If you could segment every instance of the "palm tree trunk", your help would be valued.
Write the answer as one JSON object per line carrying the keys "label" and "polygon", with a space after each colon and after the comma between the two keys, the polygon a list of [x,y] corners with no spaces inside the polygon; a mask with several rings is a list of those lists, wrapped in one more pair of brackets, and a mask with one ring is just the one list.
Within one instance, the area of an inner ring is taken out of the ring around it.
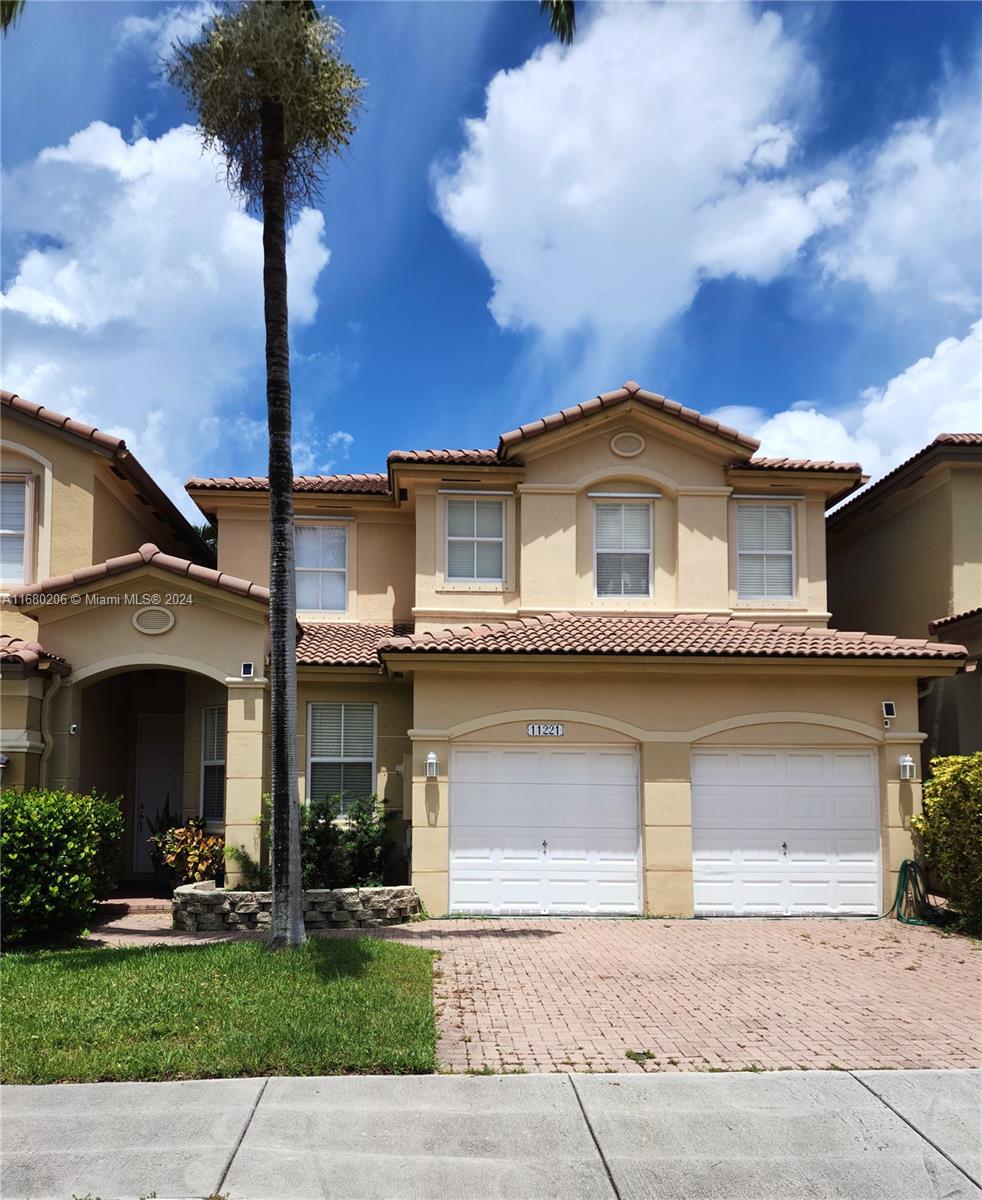
{"label": "palm tree trunk", "polygon": [[305,939],[302,906],[299,815],[296,763],[297,693],[296,662],[296,608],[293,523],[293,466],[292,462],[286,250],[286,212],[283,108],[278,102],[266,101],[262,107],[264,296],[269,453],[270,527],[270,606],[271,756],[272,790],[271,823],[272,907],[269,949],[300,945]]}

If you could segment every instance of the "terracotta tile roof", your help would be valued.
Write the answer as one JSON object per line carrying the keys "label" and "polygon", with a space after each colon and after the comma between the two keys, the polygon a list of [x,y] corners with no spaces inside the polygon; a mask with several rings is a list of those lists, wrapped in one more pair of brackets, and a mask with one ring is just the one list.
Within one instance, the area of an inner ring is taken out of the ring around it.
{"label": "terracotta tile roof", "polygon": [[382,643],[381,652],[565,655],[780,657],[892,659],[953,659],[965,657],[964,647],[926,641],[763,622],[702,614],[685,614],[670,616],[579,616],[566,613],[551,614],[486,624],[461,625],[412,636],[393,636]]}
{"label": "terracotta tile roof", "polygon": [[858,462],[840,462],[829,460],[819,460],[765,457],[757,457],[744,462],[737,462],[731,465],[731,469],[752,470],[812,471],[861,474],[863,470]]}
{"label": "terracotta tile roof", "polygon": [[302,665],[365,666],[380,666],[378,647],[383,640],[407,634],[412,630],[412,624],[356,624],[336,622],[332,623],[309,623],[302,626],[300,640],[297,647],[297,662]]}
{"label": "terracotta tile roof", "polygon": [[178,538],[194,552],[200,561],[212,564],[215,560],[214,553],[184,516],[128,449],[124,439],[107,434],[94,427],[27,400],[7,390],[0,390],[0,406],[12,413],[31,419],[110,454],[114,460],[115,470],[130,482],[139,498],[147,503],[156,517],[171,529]]}
{"label": "terracotta tile roof", "polygon": [[655,410],[664,412],[680,420],[699,427],[724,439],[731,441],[752,452],[759,448],[759,441],[665,397],[641,388],[635,381],[629,381],[620,388],[598,395],[584,402],[524,425],[501,435],[498,450],[499,457],[503,459],[511,448],[548,431],[571,424],[595,413],[615,407],[632,399]]}
{"label": "terracotta tile roof", "polygon": [[[381,495],[390,494],[386,474],[370,473],[294,477],[294,492],[303,492]],[[264,492],[270,490],[268,477],[192,477],[185,485],[186,490],[215,490]]]}
{"label": "terracotta tile roof", "polygon": [[23,607],[30,612],[32,598],[71,590],[108,577],[118,575],[145,566],[152,566],[192,581],[209,585],[268,604],[269,592],[267,588],[187,560],[163,553],[153,543],[146,543],[135,552],[80,569],[70,574],[50,578],[35,585],[10,589],[10,602]]}
{"label": "terracotta tile roof", "polygon": [[36,641],[28,641],[8,634],[0,634],[0,670],[4,666],[18,666],[27,672],[36,671],[42,663],[50,663],[61,675],[70,671],[70,664],[62,657],[48,652]]}
{"label": "terracotta tile roof", "polygon": [[495,449],[425,449],[423,450],[396,450],[389,453],[387,461],[391,464],[420,464],[484,466],[504,465],[515,466],[514,462],[504,464]]}
{"label": "terracotta tile roof", "polygon": [[974,450],[982,451],[982,432],[970,432],[954,433],[948,432],[937,435],[933,441],[893,468],[870,485],[838,507],[827,519],[830,529],[846,514],[851,517],[858,508],[871,500],[878,502],[896,486],[905,485],[906,476],[913,476],[906,482],[912,482],[931,466],[949,458],[975,457]]}
{"label": "terracotta tile roof", "polygon": [[968,610],[946,617],[934,620],[929,623],[929,631],[933,633],[938,629],[969,619],[982,616],[982,605],[973,609]]}

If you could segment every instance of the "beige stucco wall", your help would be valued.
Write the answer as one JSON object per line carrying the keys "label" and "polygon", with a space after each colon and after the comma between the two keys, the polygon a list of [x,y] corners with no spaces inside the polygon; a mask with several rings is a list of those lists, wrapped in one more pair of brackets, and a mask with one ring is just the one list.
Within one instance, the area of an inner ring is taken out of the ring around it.
{"label": "beige stucco wall", "polygon": [[[829,595],[833,626],[908,637],[927,637],[930,621],[953,613],[955,499],[950,470],[937,469],[898,495],[888,496],[883,505],[870,512],[864,512],[840,526],[834,524],[829,531]],[[958,506],[959,542],[971,541],[960,533],[973,523]],[[960,578],[969,580],[973,573],[970,563],[960,570]],[[981,589],[965,608],[982,603]],[[976,563],[982,560],[982,549],[976,540]]]}
{"label": "beige stucco wall", "polygon": [[20,790],[37,786],[39,779],[40,762],[44,747],[41,729],[41,711],[45,682],[44,677],[34,674],[21,678],[6,674],[0,686],[0,750],[8,756],[9,763],[3,772],[2,785]]}
{"label": "beige stucco wall", "polygon": [[952,559],[951,606],[952,614],[970,611],[982,605],[982,469],[961,466],[952,471],[951,495],[952,511]]}
{"label": "beige stucco wall", "polygon": [[[381,624],[408,620],[412,612],[414,584],[414,542],[411,513],[369,503],[327,507],[299,494],[295,498],[295,514],[297,521],[343,519],[348,532],[349,603],[346,613],[330,614],[299,613],[301,619],[344,620]],[[265,496],[216,501],[219,570],[267,586],[269,575],[269,543],[268,510]]]}
{"label": "beige stucco wall", "polygon": [[[0,465],[4,473],[30,474],[33,479],[33,521],[30,583],[66,574],[135,550],[149,540],[172,554],[187,555],[188,550],[166,525],[157,519],[149,506],[139,503],[131,487],[111,474],[110,457],[69,437],[50,432],[37,422],[4,412],[0,445]],[[38,636],[35,622],[23,613],[4,606],[0,608],[0,632],[34,641]]]}
{"label": "beige stucco wall", "polygon": [[[525,467],[517,486],[489,472],[468,471],[472,483],[490,491],[515,489],[505,500],[505,579],[501,585],[450,583],[444,576],[446,494],[440,488],[455,486],[452,478],[416,483],[416,621],[421,631],[469,619],[497,618],[560,610],[584,612],[731,612],[820,625],[827,621],[823,491],[819,485],[789,488],[796,517],[797,590],[792,601],[739,601],[736,588],[735,503],[727,472],[733,451],[681,435],[638,413],[614,414],[522,447]],[[657,494],[652,511],[652,594],[647,598],[596,597],[594,575],[594,492]],[[643,451],[630,459],[617,455],[611,440],[624,432],[640,433],[646,441]],[[741,494],[773,495],[772,481],[751,481],[738,489]]]}
{"label": "beige stucco wall", "polygon": [[[457,741],[476,738],[505,743],[525,740],[528,721],[563,721],[567,728],[564,744],[628,741],[640,746],[642,785],[642,829],[645,911],[652,914],[692,915],[691,812],[690,759],[695,745],[865,746],[879,755],[885,904],[893,893],[899,861],[912,854],[910,818],[919,803],[919,785],[899,785],[899,755],[918,752],[916,681],[913,671],[828,669],[822,664],[810,664],[807,674],[786,666],[690,663],[682,669],[638,664],[629,670],[603,662],[556,664],[547,672],[540,665],[512,662],[506,666],[484,663],[481,669],[427,663],[416,667],[413,743],[413,881],[431,915],[447,911],[450,807],[447,772],[451,748]],[[882,730],[881,700],[894,699],[899,714],[891,731]],[[425,757],[435,750],[440,766],[437,781],[425,780]]]}

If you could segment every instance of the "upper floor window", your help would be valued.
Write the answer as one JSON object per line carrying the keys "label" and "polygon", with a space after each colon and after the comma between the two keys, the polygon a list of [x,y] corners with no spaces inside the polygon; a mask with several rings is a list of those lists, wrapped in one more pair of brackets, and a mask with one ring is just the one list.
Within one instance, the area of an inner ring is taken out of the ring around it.
{"label": "upper floor window", "polygon": [[300,523],[295,526],[296,598],[298,610],[312,612],[345,612],[347,607],[347,527],[341,524],[317,523]]}
{"label": "upper floor window", "polygon": [[308,719],[308,799],[312,801],[336,797],[341,799],[342,811],[347,800],[369,797],[375,792],[376,705],[369,703],[316,703],[309,704]]}
{"label": "upper floor window", "polygon": [[29,582],[29,556],[31,531],[29,520],[31,509],[31,482],[27,477],[5,476],[0,481],[0,585],[7,586]]}
{"label": "upper floor window", "polygon": [[503,579],[504,557],[504,506],[502,500],[468,499],[450,499],[447,503],[447,527],[446,574],[448,580],[459,581],[501,583]]}
{"label": "upper floor window", "polygon": [[650,595],[651,561],[651,505],[647,503],[603,503],[595,503],[595,580],[597,596],[646,597]]}
{"label": "upper floor window", "polygon": [[202,757],[201,816],[206,821],[223,821],[225,814],[225,778],[226,772],[227,706],[211,706],[202,709]]}
{"label": "upper floor window", "polygon": [[738,596],[742,599],[792,599],[795,593],[794,534],[793,507],[789,505],[767,502],[763,503],[741,503],[737,506]]}

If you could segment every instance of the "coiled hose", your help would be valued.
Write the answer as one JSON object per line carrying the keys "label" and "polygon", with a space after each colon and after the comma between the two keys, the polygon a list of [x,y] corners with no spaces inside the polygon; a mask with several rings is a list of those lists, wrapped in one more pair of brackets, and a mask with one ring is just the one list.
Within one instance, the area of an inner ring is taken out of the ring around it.
{"label": "coiled hose", "polygon": [[883,919],[895,914],[897,920],[908,925],[948,925],[955,920],[954,914],[949,910],[934,904],[928,900],[923,874],[916,861],[908,859],[902,862],[899,869],[897,888],[893,904],[889,910],[877,919]]}

